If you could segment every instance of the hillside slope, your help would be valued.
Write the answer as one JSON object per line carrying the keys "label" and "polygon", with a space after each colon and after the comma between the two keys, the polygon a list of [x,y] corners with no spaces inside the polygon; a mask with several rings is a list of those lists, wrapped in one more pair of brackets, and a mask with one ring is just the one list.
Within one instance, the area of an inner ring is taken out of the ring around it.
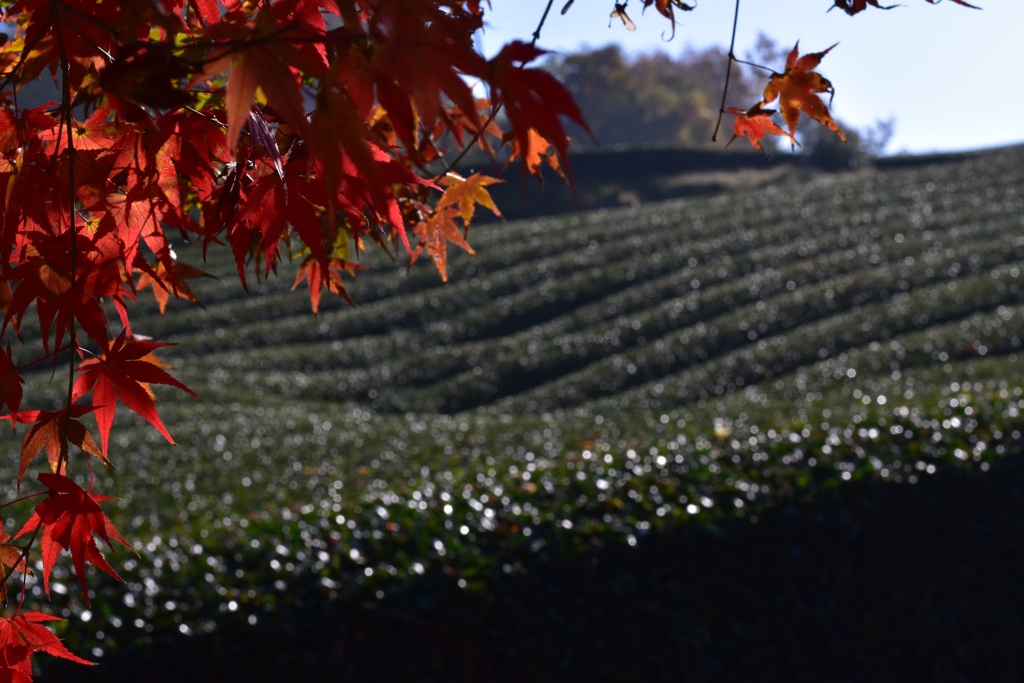
{"label": "hillside slope", "polygon": [[[118,470],[95,471],[97,488],[122,499],[108,504],[113,520],[142,557],[110,553],[126,586],[98,577],[87,623],[66,565],[54,568],[51,603],[70,617],[66,642],[104,664],[89,671],[48,662],[50,678],[320,680],[541,680],[1017,680],[1023,667],[1018,639],[1022,624],[1022,367],[1024,223],[1024,148],[854,178],[839,177],[641,207],[483,226],[471,235],[479,255],[454,257],[446,287],[427,262],[405,271],[381,261],[350,284],[357,311],[332,302],[314,321],[302,293],[288,292],[289,276],[241,291],[223,254],[208,267],[221,278],[195,283],[206,310],[177,304],[165,321],[148,301],[135,319],[136,332],[181,344],[161,351],[204,402],[156,388],[175,447],[131,415],[119,416],[110,452]],[[49,372],[38,372],[28,394],[46,390]],[[28,601],[44,600],[39,582],[30,582]]]}
{"label": "hillside slope", "polygon": [[1015,147],[970,157],[959,163],[917,167],[851,179],[825,176],[814,182],[620,209],[479,227],[470,235],[478,256],[454,255],[446,287],[426,261],[410,271],[384,263],[349,282],[358,310],[336,303],[313,321],[301,293],[286,294],[289,277],[242,292],[224,260],[209,267],[224,278],[196,285],[206,310],[181,305],[163,322],[151,311],[137,320],[137,332],[181,344],[172,355],[188,383],[213,402],[254,394],[360,404],[382,412],[461,412],[534,414],[574,407],[602,410],[675,408],[718,400],[752,388],[790,401],[838,387],[846,380],[871,378],[900,390],[904,374],[929,373],[947,363],[1017,354],[1024,336],[1024,150]]}

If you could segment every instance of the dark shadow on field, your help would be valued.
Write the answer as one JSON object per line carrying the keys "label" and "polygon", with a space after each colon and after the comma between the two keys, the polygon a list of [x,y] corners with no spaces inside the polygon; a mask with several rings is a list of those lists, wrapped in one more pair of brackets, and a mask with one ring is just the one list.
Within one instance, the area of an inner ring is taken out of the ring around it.
{"label": "dark shadow on field", "polygon": [[[465,175],[477,172],[501,178],[502,183],[487,188],[508,221],[691,197],[712,195],[729,191],[744,191],[787,182],[805,182],[830,171],[805,154],[779,154],[769,159],[754,150],[747,152],[682,148],[670,146],[578,150],[572,154],[573,183],[572,188],[550,170],[544,173],[544,183],[539,183],[535,177],[524,177],[518,162],[503,168],[490,162],[464,163],[458,170]],[[971,157],[973,153],[892,156],[864,162],[859,172],[871,173],[876,170],[889,170],[962,161]],[[483,211],[474,220],[478,224],[497,219]]]}
{"label": "dark shadow on field", "polygon": [[189,638],[166,635],[154,649],[110,653],[98,668],[52,666],[45,680],[166,681],[744,681],[1021,681],[1024,672],[1024,452],[995,466],[990,474],[946,470],[915,485],[856,482],[762,514],[758,522],[731,520],[714,529],[683,528],[673,533],[642,538],[638,547],[606,549],[582,556],[557,551],[531,562],[529,576],[503,577],[484,597],[437,584],[416,586],[402,598],[369,606],[318,603],[250,629],[224,624],[215,635]]}

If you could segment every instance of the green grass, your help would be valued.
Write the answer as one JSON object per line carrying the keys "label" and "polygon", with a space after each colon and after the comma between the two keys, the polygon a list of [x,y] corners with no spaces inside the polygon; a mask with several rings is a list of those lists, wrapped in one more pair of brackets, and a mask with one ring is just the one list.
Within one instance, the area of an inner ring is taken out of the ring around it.
{"label": "green grass", "polygon": [[[1019,577],[1020,490],[1024,247],[1024,149],[1014,148],[965,157],[963,161],[648,205],[481,227],[469,236],[479,256],[454,255],[445,287],[427,262],[405,271],[381,258],[349,284],[358,310],[333,302],[315,320],[287,276],[240,291],[227,255],[213,254],[208,269],[220,277],[194,286],[206,309],[176,305],[163,321],[150,301],[139,303],[134,331],[179,344],[162,354],[203,402],[161,391],[161,411],[177,447],[130,418],[119,419],[110,454],[119,470],[98,476],[98,490],[121,497],[111,515],[142,556],[111,553],[128,586],[90,575],[97,587],[88,621],[64,562],[54,573],[54,605],[72,618],[64,634],[74,647],[104,664],[88,674],[186,676],[206,680],[220,674],[335,680],[338,671],[361,679],[480,680],[701,680],[802,678],[792,670],[885,679],[925,669],[934,680],[985,677],[989,665],[1020,672],[1006,634],[1022,629]],[[291,669],[245,654],[273,646]],[[60,396],[41,373],[29,384],[35,396]],[[950,549],[949,542],[973,549],[972,559]]]}

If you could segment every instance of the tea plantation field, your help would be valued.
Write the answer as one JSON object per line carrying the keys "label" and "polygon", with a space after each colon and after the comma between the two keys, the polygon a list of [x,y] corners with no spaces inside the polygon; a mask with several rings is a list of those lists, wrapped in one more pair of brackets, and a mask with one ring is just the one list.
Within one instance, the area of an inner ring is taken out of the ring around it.
{"label": "tea plantation field", "polygon": [[[111,455],[119,470],[100,474],[98,487],[123,499],[111,505],[114,522],[142,555],[109,552],[127,587],[95,577],[98,592],[84,613],[73,576],[56,569],[53,604],[75,615],[63,634],[77,651],[102,663],[90,670],[49,663],[39,676],[215,680],[789,680],[1014,680],[1024,676],[1024,521],[1024,148],[967,156],[961,161],[619,209],[484,226],[469,235],[478,256],[453,255],[446,287],[426,261],[410,269],[372,255],[373,268],[348,281],[357,310],[329,301],[315,320],[288,275],[241,290],[226,254],[211,254],[211,278],[193,284],[205,308],[173,303],[165,320],[142,292],[134,331],[179,344],[161,354],[203,401],[159,390],[162,414],[177,446],[126,417],[116,428]],[[60,395],[40,372],[29,392]]]}

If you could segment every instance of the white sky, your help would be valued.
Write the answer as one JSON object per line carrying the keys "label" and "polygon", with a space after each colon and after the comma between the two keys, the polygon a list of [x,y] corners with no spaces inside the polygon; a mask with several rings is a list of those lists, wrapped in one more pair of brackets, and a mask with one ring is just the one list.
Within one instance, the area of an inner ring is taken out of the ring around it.
{"label": "white sky", "polygon": [[[882,119],[895,118],[895,135],[888,152],[956,151],[1024,142],[1024,59],[1021,55],[1024,8],[1023,0],[973,0],[982,10],[963,7],[949,0],[932,5],[924,0],[889,0],[904,3],[887,12],[870,7],[853,18],[837,9],[827,13],[832,0],[745,0],[740,9],[736,54],[741,57],[751,50],[760,31],[788,48],[800,39],[801,52],[817,52],[839,41],[817,70],[834,84],[833,116],[859,129]],[[630,52],[664,51],[676,56],[688,45],[728,47],[735,4],[729,0],[700,0],[694,12],[677,12],[676,38],[668,43],[661,37],[669,22],[652,8],[641,14],[642,0],[629,1],[627,10],[638,29],[629,34],[617,19],[609,29],[609,15],[615,4],[610,0],[576,0],[566,15],[559,14],[566,0],[555,0],[538,45],[549,50],[566,53],[616,42]],[[548,0],[491,0],[492,9],[484,14],[488,26],[481,40],[488,57],[514,38],[529,41]]]}

